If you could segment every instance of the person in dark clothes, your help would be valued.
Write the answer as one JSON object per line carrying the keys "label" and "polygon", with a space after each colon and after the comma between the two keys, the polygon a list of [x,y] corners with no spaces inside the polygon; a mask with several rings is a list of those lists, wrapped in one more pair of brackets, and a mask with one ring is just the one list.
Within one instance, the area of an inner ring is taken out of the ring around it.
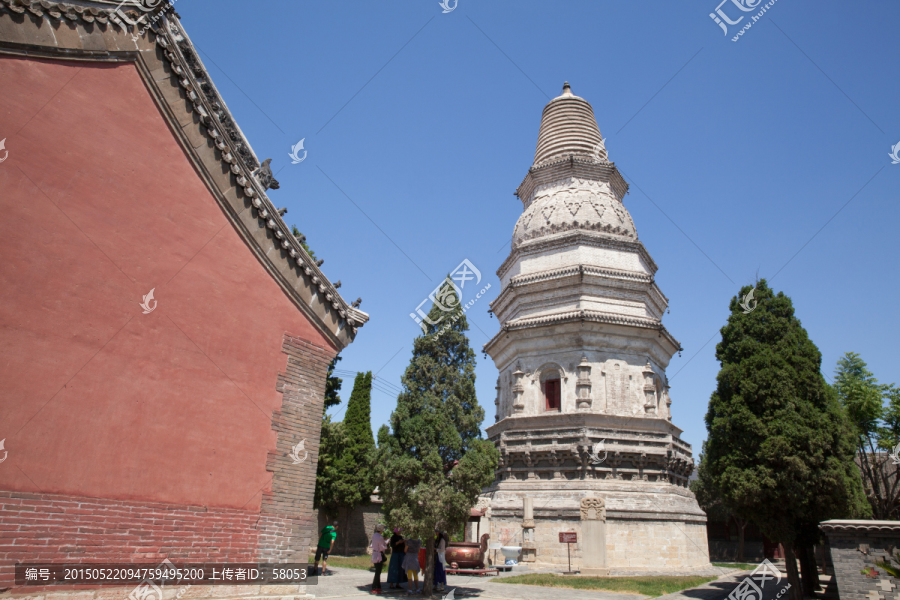
{"label": "person in dark clothes", "polygon": [[400,589],[400,584],[407,582],[407,576],[401,565],[405,556],[404,548],[405,544],[400,528],[394,528],[392,537],[389,542],[391,553],[388,569],[387,581],[389,584],[389,589]]}
{"label": "person in dark clothes", "polygon": [[446,559],[445,554],[448,542],[448,535],[445,533],[436,530],[434,566],[434,582],[436,591],[444,591],[447,584],[447,580],[445,570]]}

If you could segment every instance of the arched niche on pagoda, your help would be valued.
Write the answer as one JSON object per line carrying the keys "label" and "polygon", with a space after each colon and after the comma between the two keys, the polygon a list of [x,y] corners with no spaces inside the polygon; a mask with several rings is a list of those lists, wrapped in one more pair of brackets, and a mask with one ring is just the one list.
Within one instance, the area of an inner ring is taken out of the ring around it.
{"label": "arched niche on pagoda", "polygon": [[538,385],[537,396],[535,400],[535,414],[542,414],[548,412],[562,412],[565,401],[567,397],[565,384],[568,380],[568,372],[557,362],[548,362],[537,368],[534,373],[534,380]]}

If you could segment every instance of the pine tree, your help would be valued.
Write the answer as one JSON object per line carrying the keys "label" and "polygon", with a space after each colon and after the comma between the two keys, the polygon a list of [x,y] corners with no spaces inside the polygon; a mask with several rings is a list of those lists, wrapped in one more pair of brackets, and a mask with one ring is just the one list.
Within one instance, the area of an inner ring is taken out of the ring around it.
{"label": "pine tree", "polygon": [[348,552],[350,532],[349,521],[353,511],[358,507],[369,503],[374,486],[371,468],[375,446],[370,423],[371,372],[357,374],[343,423],[332,424],[327,416],[323,425],[320,449],[320,466],[317,470],[317,481],[314,504],[330,515],[337,515],[340,521],[339,536],[342,541],[344,555]]}
{"label": "pine tree", "polygon": [[848,352],[838,360],[834,376],[834,388],[855,430],[858,462],[862,475],[864,487],[875,519],[886,520],[896,518],[900,512],[900,478],[896,477],[896,467],[889,452],[900,440],[900,391],[893,385],[880,384],[859,354]]}
{"label": "pine tree", "polygon": [[[715,352],[721,366],[706,418],[708,438],[704,445],[704,468],[726,507],[733,513],[756,524],[768,538],[784,545],[792,598],[799,600],[817,584],[810,549],[818,536],[817,524],[824,520],[865,514],[868,506],[864,499],[859,473],[853,461],[855,443],[851,429],[832,388],[826,384],[821,373],[821,354],[795,316],[791,300],[780,292],[776,295],[762,279],[754,288],[758,305],[748,314],[739,301],[752,290],[748,285],[730,302],[731,313]],[[802,591],[794,558],[800,555],[805,587]]]}
{"label": "pine tree", "polygon": [[434,306],[429,315],[428,333],[414,340],[412,359],[402,378],[403,390],[390,420],[391,432],[384,428],[380,431],[376,475],[383,501],[383,511],[392,526],[401,527],[412,537],[419,537],[426,547],[425,594],[432,592],[435,528],[444,531],[457,529],[466,522],[481,490],[493,480],[499,454],[491,443],[481,438],[480,426],[485,412],[478,404],[475,389],[475,355],[465,334],[468,329],[467,320],[452,286],[447,279],[441,291],[443,304],[455,307],[447,313]]}

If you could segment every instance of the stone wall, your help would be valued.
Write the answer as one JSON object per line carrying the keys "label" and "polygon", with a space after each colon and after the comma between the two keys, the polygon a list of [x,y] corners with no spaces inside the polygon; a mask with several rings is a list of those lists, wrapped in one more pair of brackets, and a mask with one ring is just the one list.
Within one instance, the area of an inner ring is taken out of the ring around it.
{"label": "stone wall", "polygon": [[[716,562],[733,562],[738,561],[738,552],[739,542],[730,540],[719,540],[712,539],[708,540],[710,556],[710,560]],[[762,541],[745,541],[743,562],[760,562],[765,558],[764,545]]]}
{"label": "stone wall", "polygon": [[[655,520],[619,520],[607,519],[606,556],[611,575],[702,569],[709,567],[708,552],[705,524],[701,523]],[[535,522],[536,568],[558,568],[564,571],[568,566],[567,544],[559,543],[559,532],[574,531],[578,534],[578,543],[571,545],[571,567],[577,571],[584,563],[582,524],[579,518],[562,518],[552,519],[542,518]],[[490,524],[490,532],[482,522],[482,533],[491,533],[491,542],[518,546],[522,544],[521,519],[492,518]]]}
{"label": "stone wall", "polygon": [[[334,549],[334,554],[344,554],[345,535],[350,534],[348,555],[366,554],[376,525],[384,521],[381,509],[381,500],[373,500],[372,504],[356,508],[351,515],[349,528],[339,527]],[[318,527],[317,532],[336,519],[327,517],[323,511],[318,510]],[[311,547],[314,551],[318,538],[318,534],[311,539]],[[390,535],[386,532],[386,537]]]}
{"label": "stone wall", "polygon": [[709,557],[705,524],[692,522],[637,520],[610,520],[607,524],[607,553],[609,568],[618,572],[631,571],[657,572],[678,569],[690,570],[709,567]]}
{"label": "stone wall", "polygon": [[[890,556],[900,545],[900,521],[867,521],[833,520],[820,523],[820,529],[827,535],[840,600],[893,600],[900,592],[900,581],[888,575],[876,562],[886,561],[890,562]],[[868,575],[862,572],[868,571]]]}

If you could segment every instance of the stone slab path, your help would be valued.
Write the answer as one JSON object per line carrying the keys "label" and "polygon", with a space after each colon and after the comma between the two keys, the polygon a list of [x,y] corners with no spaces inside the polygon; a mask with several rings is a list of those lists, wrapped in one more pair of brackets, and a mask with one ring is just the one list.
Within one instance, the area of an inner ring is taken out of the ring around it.
{"label": "stone slab path", "polygon": [[[447,591],[454,590],[455,600],[478,598],[502,600],[642,600],[648,596],[593,590],[586,590],[497,583],[497,576],[485,577],[449,575]],[[307,588],[308,592],[321,600],[365,596],[370,596],[373,573],[357,569],[339,568],[328,568],[332,574],[318,577],[318,584]],[[727,597],[747,573],[732,572],[706,585],[661,597],[666,600],[719,600]],[[403,590],[391,591],[385,582],[386,576],[382,574],[383,597],[399,599],[422,598],[422,595],[410,596]],[[523,572],[503,573],[498,577],[519,575]],[[447,592],[434,595],[442,598]]]}
{"label": "stone slab path", "polygon": [[[487,598],[499,600],[559,600],[563,597],[567,600],[643,600],[648,596],[599,591],[594,591],[511,584],[505,584],[490,582],[498,576],[485,577],[454,575],[449,575],[447,591],[434,594],[440,598],[453,589],[455,599]],[[329,567],[330,575],[318,577],[318,585],[307,587],[308,593],[315,595],[317,600],[344,598],[356,596],[369,596],[374,573],[358,569],[338,568]],[[382,597],[399,599],[422,598],[422,594],[410,596],[404,590],[390,591],[384,573],[382,579],[383,592]]]}

